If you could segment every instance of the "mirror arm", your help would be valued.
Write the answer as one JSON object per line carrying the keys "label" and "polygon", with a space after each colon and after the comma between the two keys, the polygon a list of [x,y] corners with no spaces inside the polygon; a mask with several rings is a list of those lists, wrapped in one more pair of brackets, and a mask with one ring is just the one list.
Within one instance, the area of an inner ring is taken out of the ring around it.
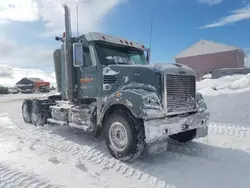
{"label": "mirror arm", "polygon": [[146,57],[148,64],[150,64],[151,50],[149,47],[147,50],[146,48],[147,53],[147,57]]}

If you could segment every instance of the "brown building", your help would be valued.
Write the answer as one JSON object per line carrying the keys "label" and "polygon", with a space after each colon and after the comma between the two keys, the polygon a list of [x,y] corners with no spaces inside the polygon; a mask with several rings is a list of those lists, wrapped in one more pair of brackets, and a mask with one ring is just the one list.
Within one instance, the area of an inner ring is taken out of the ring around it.
{"label": "brown building", "polygon": [[197,78],[198,78],[214,69],[225,68],[237,68],[244,67],[244,59],[246,55],[243,50],[236,47],[217,43],[211,41],[201,40],[192,46],[178,54],[175,58],[176,63],[187,65],[189,67],[195,70],[197,74]]}

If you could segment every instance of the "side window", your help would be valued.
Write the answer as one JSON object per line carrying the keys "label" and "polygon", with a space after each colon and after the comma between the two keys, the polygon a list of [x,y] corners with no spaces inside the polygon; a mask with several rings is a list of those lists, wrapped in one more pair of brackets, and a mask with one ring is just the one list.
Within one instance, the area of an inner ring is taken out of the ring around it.
{"label": "side window", "polygon": [[92,65],[91,56],[90,55],[90,51],[88,46],[83,46],[84,59],[85,63],[85,67],[93,66]]}

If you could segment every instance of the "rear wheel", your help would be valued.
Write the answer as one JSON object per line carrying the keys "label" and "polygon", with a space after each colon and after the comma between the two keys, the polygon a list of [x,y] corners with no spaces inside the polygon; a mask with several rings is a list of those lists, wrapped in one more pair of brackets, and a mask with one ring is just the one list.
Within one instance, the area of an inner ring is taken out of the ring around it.
{"label": "rear wheel", "polygon": [[169,137],[174,140],[180,142],[188,142],[194,139],[195,139],[196,135],[196,129],[192,129],[194,130],[191,130],[183,132],[177,134],[171,135]]}
{"label": "rear wheel", "polygon": [[46,120],[45,116],[44,116],[42,107],[41,102],[40,100],[34,100],[32,104],[31,111],[31,120],[34,125],[37,126],[37,125],[42,126],[45,124]]}
{"label": "rear wheel", "polygon": [[23,101],[22,108],[22,113],[23,119],[25,123],[29,123],[33,122],[31,120],[31,112],[32,100],[29,100],[27,99]]}
{"label": "rear wheel", "polygon": [[120,110],[120,111],[115,112],[109,116],[105,123],[105,138],[106,144],[112,156],[124,162],[131,162],[141,155],[145,148],[144,133],[143,127],[140,121],[132,116],[129,112],[124,111]]}

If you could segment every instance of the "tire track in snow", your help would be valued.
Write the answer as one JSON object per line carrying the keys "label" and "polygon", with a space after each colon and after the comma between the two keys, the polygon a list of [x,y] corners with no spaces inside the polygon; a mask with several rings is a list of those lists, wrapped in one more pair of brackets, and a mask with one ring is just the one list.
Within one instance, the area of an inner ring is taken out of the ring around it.
{"label": "tire track in snow", "polygon": [[[164,187],[168,187],[172,185],[166,185],[166,182],[158,180],[158,179],[134,168],[111,157],[106,156],[103,152],[97,150],[93,147],[89,146],[72,145],[73,143],[69,141],[63,140],[56,140],[59,142],[46,142],[49,140],[45,139],[45,143],[44,144],[56,150],[63,152],[70,152],[74,156],[88,161],[92,164],[101,166],[102,169],[113,169],[126,177],[136,179],[140,181],[147,182],[151,184],[155,187],[163,188]],[[223,124],[211,123],[209,126],[209,134],[221,134],[233,136],[238,137],[250,137],[250,128],[245,128]]]}
{"label": "tire track in snow", "polygon": [[[133,168],[133,167],[116,159],[111,156],[109,156],[101,151],[92,147],[88,145],[80,145],[72,141],[66,140],[60,136],[56,135],[51,135],[45,130],[38,128],[32,128],[32,135],[28,135],[27,131],[18,128],[18,132],[14,129],[7,129],[9,130],[3,129],[8,134],[17,137],[21,138],[29,142],[33,145],[37,145],[37,149],[39,150],[39,144],[47,149],[52,150],[53,152],[57,151],[59,153],[63,152],[64,153],[68,153],[72,155],[74,159],[79,159],[82,161],[87,161],[93,165],[99,165],[100,169],[107,170],[112,169],[119,173],[127,178],[135,179],[142,182],[150,184],[153,188],[166,188],[166,183],[146,173]],[[39,136],[39,142],[38,138]]]}
{"label": "tire track in snow", "polygon": [[[126,164],[119,161],[113,158],[108,157],[99,151],[97,151],[93,148],[89,148],[81,150],[80,151],[78,147],[77,150],[73,150],[72,153],[75,154],[80,154],[84,159],[89,161],[93,164],[101,165],[104,168],[111,168],[122,174],[126,177],[133,178],[140,180],[144,182],[150,182],[157,187],[164,187],[169,186],[163,181],[157,180],[156,178],[147,174],[136,169],[134,169]],[[220,124],[216,123],[210,123],[209,128],[209,133],[212,134],[220,134],[238,137],[249,137],[250,139],[250,128],[241,127],[233,125]]]}
{"label": "tire track in snow", "polygon": [[[144,182],[146,182],[156,187],[162,188],[171,186],[160,180],[127,164],[121,162],[109,156],[105,153],[99,150],[94,148],[95,146],[94,144],[86,145],[82,145],[78,144],[73,141],[66,140],[61,136],[56,134],[52,134],[48,132],[48,130],[41,128],[35,128],[27,124],[27,128],[26,126],[25,129],[19,129],[17,131],[10,129],[9,133],[16,136],[17,135],[25,140],[35,143],[39,146],[40,145],[57,152],[70,153],[73,157],[82,161],[87,161],[94,165],[98,165],[102,170],[107,170],[112,169],[119,173],[125,177],[138,180]],[[220,134],[233,136],[238,137],[250,137],[250,128],[244,128],[232,125],[221,124],[215,123],[209,123],[209,134]],[[29,133],[24,130],[28,128],[32,131],[32,135],[28,134]],[[35,138],[39,137],[40,142],[36,142]]]}
{"label": "tire track in snow", "polygon": [[55,186],[48,183],[48,181],[44,180],[33,174],[25,173],[22,172],[14,169],[12,169],[6,165],[2,164],[0,164],[0,186],[1,188],[10,187],[14,187],[23,188],[27,187],[32,188],[58,188],[61,186]]}
{"label": "tire track in snow", "polygon": [[209,127],[209,134],[220,134],[225,135],[238,137],[243,138],[243,137],[248,138],[250,138],[250,128],[246,127],[242,127],[234,125],[223,124],[219,123],[215,123],[211,122],[208,127]]}
{"label": "tire track in snow", "polygon": [[101,156],[102,159],[99,158],[100,151],[97,151],[93,148],[90,149],[90,150],[81,154],[81,157],[86,160],[87,160],[91,163],[96,165],[100,165],[102,169],[107,169],[105,170],[112,169],[113,169],[124,176],[128,178],[135,179],[144,182],[150,183],[153,187],[158,188],[164,188],[167,186],[166,182],[159,180],[156,178],[150,175],[139,170],[133,168],[133,167],[116,159],[115,158],[102,155]]}

